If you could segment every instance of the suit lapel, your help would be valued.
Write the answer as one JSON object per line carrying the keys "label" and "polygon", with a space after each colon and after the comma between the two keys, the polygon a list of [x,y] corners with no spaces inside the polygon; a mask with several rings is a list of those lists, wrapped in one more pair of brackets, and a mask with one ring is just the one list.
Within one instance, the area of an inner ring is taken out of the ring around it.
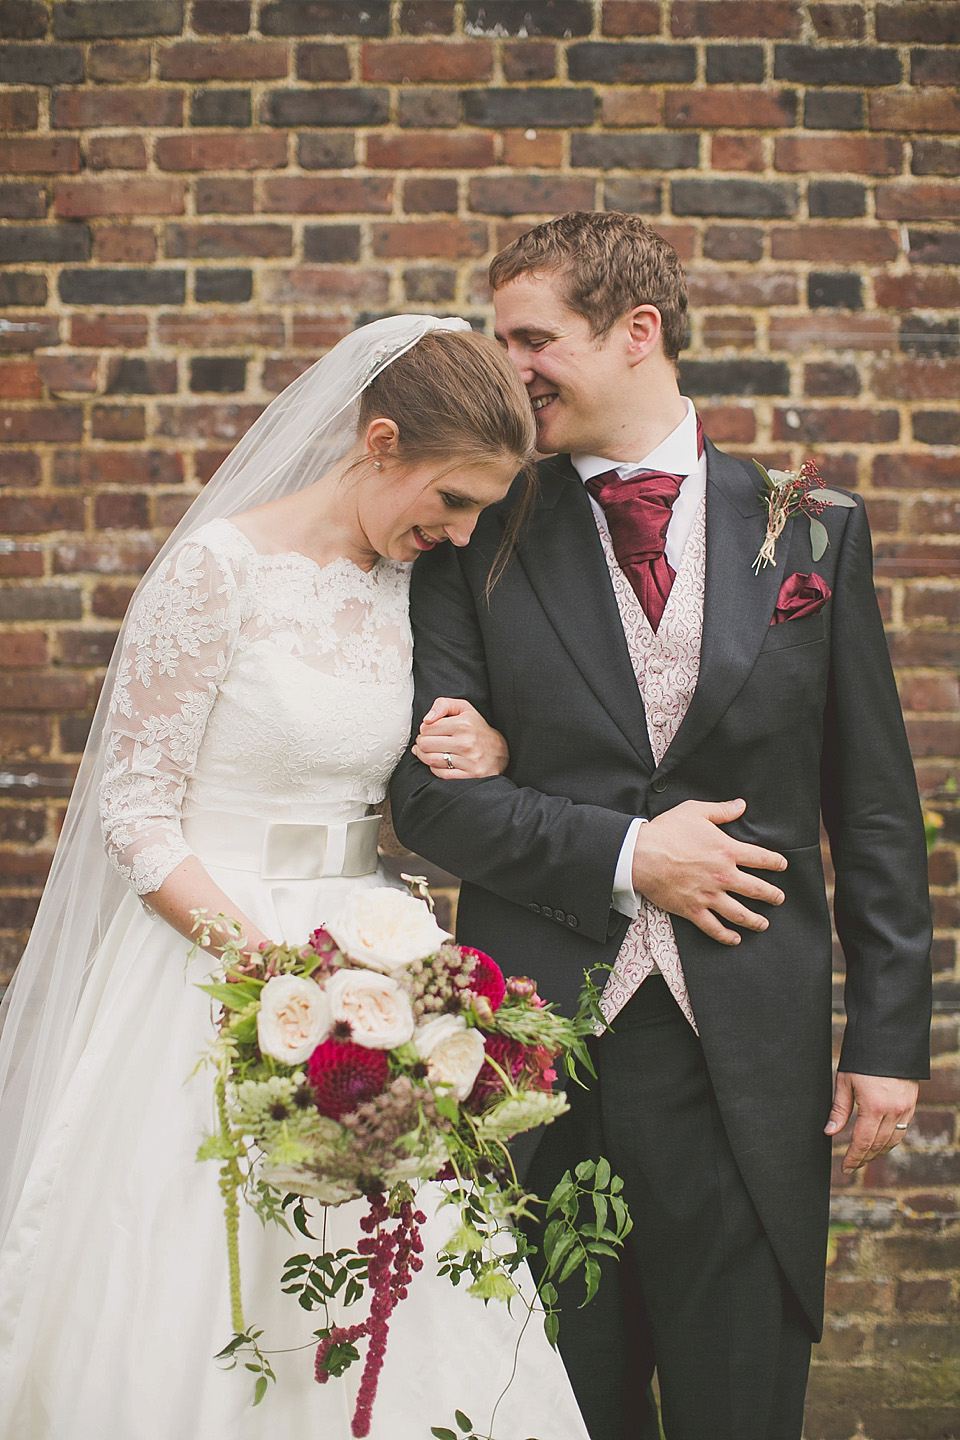
{"label": "suit lapel", "polygon": [[[690,705],[664,758],[663,768],[671,768],[692,753],[703,741],[731,703],[751,672],[769,626],[783,577],[782,567],[768,566],[755,575],[752,568],[765,534],[766,510],[760,497],[762,482],[749,468],[719,451],[707,441],[706,556],[703,630],[698,681]],[[790,521],[777,546],[779,556],[788,554]]]}
{"label": "suit lapel", "polygon": [[538,506],[518,546],[518,555],[533,589],[565,648],[595,695],[635,750],[645,769],[652,773],[655,767],[648,737],[644,711],[606,562],[588,497],[578,475],[564,455],[541,466],[542,488]]}

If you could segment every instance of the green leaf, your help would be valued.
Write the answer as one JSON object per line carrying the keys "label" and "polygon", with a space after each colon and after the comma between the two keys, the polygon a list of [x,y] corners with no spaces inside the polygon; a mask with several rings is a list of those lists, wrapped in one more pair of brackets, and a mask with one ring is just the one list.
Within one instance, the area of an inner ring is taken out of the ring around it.
{"label": "green leaf", "polygon": [[438,1440],[459,1440],[454,1431],[444,1427],[431,1427],[431,1434]]}
{"label": "green leaf", "polygon": [[586,1296],[584,1305],[590,1302],[595,1296],[599,1287],[601,1272],[599,1262],[589,1256],[585,1262]]}
{"label": "green leaf", "polygon": [[266,1393],[268,1386],[268,1381],[265,1375],[261,1375],[257,1380],[255,1385],[253,1405],[256,1406],[260,1404]]}
{"label": "green leaf", "polygon": [[455,1416],[457,1423],[462,1431],[469,1432],[473,1427],[472,1421],[466,1417],[464,1413],[459,1410],[455,1410]]}
{"label": "green leaf", "polygon": [[840,492],[826,488],[821,489],[808,491],[805,500],[823,501],[825,503],[846,508],[856,508],[856,500]]}
{"label": "green leaf", "polygon": [[576,1247],[568,1256],[559,1276],[559,1283],[563,1283],[573,1272],[584,1259],[584,1253],[582,1247]]}
{"label": "green leaf", "polygon": [[595,1185],[595,1189],[600,1190],[607,1190],[611,1179],[611,1168],[608,1161],[605,1157],[601,1157],[597,1163],[596,1170]]}
{"label": "green leaf", "polygon": [[776,488],[767,470],[761,463],[754,459],[753,463],[760,474],[764,482],[768,489],[772,490]]}
{"label": "green leaf", "polygon": [[202,984],[197,987],[221,1003],[225,1008],[238,1011],[245,1009],[251,1002],[258,999],[260,991],[263,987],[263,982],[248,981],[240,983],[224,983]]}
{"label": "green leaf", "polygon": [[[555,1276],[571,1250],[578,1242],[578,1238],[575,1232],[568,1230],[551,1249],[549,1253],[545,1250],[546,1273],[550,1276]],[[562,1281],[569,1272],[564,1272],[559,1276]]]}
{"label": "green leaf", "polygon": [[811,517],[809,522],[810,526],[810,538],[812,557],[815,563],[821,559],[829,543],[828,532],[820,521]]}
{"label": "green leaf", "polygon": [[552,1347],[556,1350],[559,1330],[559,1316],[557,1312],[551,1310],[545,1314],[544,1321],[544,1329],[548,1340]]}

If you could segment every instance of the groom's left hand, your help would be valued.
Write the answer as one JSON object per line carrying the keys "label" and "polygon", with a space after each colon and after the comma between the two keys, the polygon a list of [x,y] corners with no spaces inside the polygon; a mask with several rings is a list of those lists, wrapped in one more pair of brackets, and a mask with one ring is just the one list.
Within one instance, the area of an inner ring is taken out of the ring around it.
{"label": "groom's left hand", "polygon": [[837,1073],[834,1098],[825,1133],[832,1136],[839,1133],[847,1123],[855,1106],[857,1113],[853,1133],[842,1163],[843,1173],[850,1174],[875,1157],[891,1150],[903,1139],[906,1125],[912,1117],[918,1098],[918,1084],[915,1080],[842,1072]]}

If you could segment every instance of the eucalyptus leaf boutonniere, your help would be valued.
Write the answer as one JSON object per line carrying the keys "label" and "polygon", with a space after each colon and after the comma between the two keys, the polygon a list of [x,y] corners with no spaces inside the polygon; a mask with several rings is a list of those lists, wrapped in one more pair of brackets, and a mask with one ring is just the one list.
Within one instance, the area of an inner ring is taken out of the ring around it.
{"label": "eucalyptus leaf boutonniere", "polygon": [[754,463],[764,482],[765,489],[761,496],[767,508],[767,523],[764,541],[753,565],[756,574],[769,564],[776,566],[775,547],[788,518],[795,513],[805,514],[809,520],[812,557],[815,562],[821,558],[829,543],[826,529],[819,518],[826,506],[833,505],[852,508],[856,502],[842,493],[824,488],[815,462],[806,460],[798,472],[769,470],[754,459]]}

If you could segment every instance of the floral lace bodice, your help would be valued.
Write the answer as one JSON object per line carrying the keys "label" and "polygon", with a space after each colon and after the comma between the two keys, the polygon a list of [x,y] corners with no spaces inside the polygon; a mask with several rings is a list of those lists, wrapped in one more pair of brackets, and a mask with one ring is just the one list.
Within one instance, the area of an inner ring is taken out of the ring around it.
{"label": "floral lace bodice", "polygon": [[108,715],[105,772],[99,794],[106,851],[137,893],[151,893],[190,852],[181,830],[181,820],[210,811],[249,815],[273,821],[332,823],[361,816],[385,796],[387,782],[408,738],[412,703],[412,646],[407,605],[409,567],[382,560],[368,573],[342,558],[322,567],[299,553],[263,554],[230,521],[216,520],[201,527],[172,554],[140,594],[129,619]]}

